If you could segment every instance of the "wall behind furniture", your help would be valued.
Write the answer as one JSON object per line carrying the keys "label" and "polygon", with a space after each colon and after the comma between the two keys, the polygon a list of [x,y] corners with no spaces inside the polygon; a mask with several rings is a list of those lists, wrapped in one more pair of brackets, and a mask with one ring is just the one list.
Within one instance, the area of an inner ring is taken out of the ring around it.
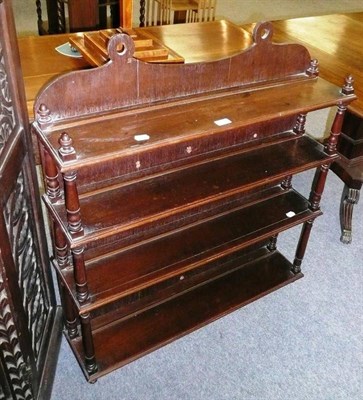
{"label": "wall behind furniture", "polygon": [[[273,20],[335,13],[363,11],[363,0],[325,0],[321,1],[309,0],[217,0],[217,7],[216,14],[218,19],[225,18],[239,24],[264,20]],[[37,34],[37,23],[36,2],[33,0],[13,0],[13,5],[18,35]],[[134,13],[134,24],[138,25],[138,16],[139,0],[135,0]],[[45,0],[43,0],[43,19],[46,20],[46,7]]]}
{"label": "wall behind furniture", "polygon": [[226,18],[238,24],[268,20],[277,20],[308,16],[331,14],[338,13],[363,11],[363,0],[323,0],[319,1],[313,0],[226,0],[217,0],[217,12],[218,18]]}

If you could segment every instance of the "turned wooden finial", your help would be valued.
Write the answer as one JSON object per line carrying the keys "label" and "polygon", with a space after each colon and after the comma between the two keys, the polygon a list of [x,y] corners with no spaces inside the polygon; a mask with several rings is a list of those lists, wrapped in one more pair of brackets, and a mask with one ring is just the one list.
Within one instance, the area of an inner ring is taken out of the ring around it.
{"label": "turned wooden finial", "polygon": [[79,237],[84,235],[84,231],[81,218],[80,202],[79,199],[76,178],[77,180],[77,175],[76,171],[69,171],[63,175],[64,185],[65,201],[65,205],[67,214],[67,218],[68,226],[69,231],[73,237]]}
{"label": "turned wooden finial", "polygon": [[67,132],[63,132],[60,137],[58,143],[59,141],[60,146],[61,146],[58,151],[63,161],[68,161],[77,159],[76,158],[76,152],[73,146],[72,147],[73,142],[72,138],[69,136]]}
{"label": "turned wooden finial", "polygon": [[302,134],[305,133],[306,114],[299,114],[297,118],[297,119],[296,123],[293,129],[294,132],[298,134]]}
{"label": "turned wooden finial", "polygon": [[348,75],[345,79],[345,83],[342,89],[342,93],[346,95],[354,94],[354,88],[353,86],[354,80],[352,76],[353,75]]}
{"label": "turned wooden finial", "polygon": [[319,63],[317,59],[312,59],[310,63],[310,65],[306,72],[308,76],[318,76],[319,74],[319,67],[318,69]]}
{"label": "turned wooden finial", "polygon": [[41,103],[37,112],[38,120],[41,123],[49,123],[51,120],[51,115],[50,117],[51,112],[50,111],[46,105],[42,103],[42,105]]}

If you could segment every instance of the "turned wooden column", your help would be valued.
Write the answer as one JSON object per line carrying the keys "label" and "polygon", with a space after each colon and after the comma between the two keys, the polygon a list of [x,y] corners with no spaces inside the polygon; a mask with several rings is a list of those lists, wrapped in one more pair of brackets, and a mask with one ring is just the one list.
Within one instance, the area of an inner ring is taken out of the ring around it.
{"label": "turned wooden column", "polygon": [[80,317],[81,321],[82,339],[84,351],[86,369],[89,374],[92,374],[96,372],[98,368],[96,362],[94,346],[92,334],[91,323],[91,318],[89,313],[85,314],[81,314]]}
{"label": "turned wooden column", "polygon": [[84,259],[84,248],[72,249],[73,262],[75,285],[76,285],[77,297],[80,303],[83,303],[87,301],[89,296],[88,288],[87,277]]}
{"label": "turned wooden column", "polygon": [[[320,208],[320,202],[325,186],[327,176],[331,163],[322,164],[316,171],[309,199],[311,211],[318,211]],[[325,147],[325,151],[329,154],[333,155],[336,154],[338,140],[340,135],[346,107],[342,105],[339,105],[332,126],[331,133]],[[305,253],[311,230],[314,220],[312,219],[304,223],[299,240],[296,252],[292,270],[295,273],[300,273],[302,261]]]}
{"label": "turned wooden column", "polygon": [[54,202],[58,201],[61,197],[60,187],[59,182],[59,175],[58,170],[53,158],[49,154],[43,147],[44,167],[44,175],[45,179],[46,193],[51,201]]}

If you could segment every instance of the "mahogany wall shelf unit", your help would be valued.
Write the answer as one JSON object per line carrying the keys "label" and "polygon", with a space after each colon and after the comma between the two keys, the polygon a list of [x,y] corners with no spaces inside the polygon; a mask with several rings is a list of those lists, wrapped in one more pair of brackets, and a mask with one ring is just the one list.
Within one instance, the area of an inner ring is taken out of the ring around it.
{"label": "mahogany wall shelf unit", "polygon": [[[329,167],[337,159],[336,146],[346,107],[355,98],[351,78],[347,78],[342,89],[319,78],[316,60],[311,61],[308,51],[301,45],[277,45],[272,42],[272,28],[270,23],[260,23],[254,28],[252,45],[233,57],[208,63],[188,64],[156,64],[139,61],[133,57],[134,44],[127,34],[114,35],[107,46],[111,61],[98,68],[70,73],[59,77],[44,87],[36,101],[33,129],[38,138],[46,187],[44,201],[51,217],[54,248],[53,266],[57,272],[65,318],[65,334],[87,379],[91,381],[234,310],[302,277],[301,266],[313,222],[321,213],[319,205]],[[306,116],[308,112],[337,105],[337,111],[330,138],[324,146],[305,134]],[[278,233],[298,225],[302,226],[294,260],[290,261],[278,250]],[[292,175],[314,168],[316,172],[309,199],[294,190]]]}

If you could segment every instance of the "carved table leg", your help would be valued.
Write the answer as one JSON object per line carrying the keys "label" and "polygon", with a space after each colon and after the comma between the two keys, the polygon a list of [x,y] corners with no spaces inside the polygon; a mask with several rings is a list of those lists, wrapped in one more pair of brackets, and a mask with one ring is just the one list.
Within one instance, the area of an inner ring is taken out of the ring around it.
{"label": "carved table leg", "polygon": [[352,239],[352,218],[354,205],[358,203],[360,191],[356,189],[349,188],[349,186],[345,185],[343,190],[340,209],[340,213],[341,231],[342,232],[340,240],[344,243],[347,244],[351,243]]}

